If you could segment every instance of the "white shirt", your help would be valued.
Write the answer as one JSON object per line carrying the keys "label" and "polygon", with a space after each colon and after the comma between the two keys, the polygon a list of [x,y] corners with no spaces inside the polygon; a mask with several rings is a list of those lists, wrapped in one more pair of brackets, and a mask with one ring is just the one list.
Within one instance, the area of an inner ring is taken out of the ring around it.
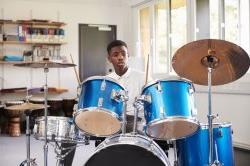
{"label": "white shirt", "polygon": [[[127,114],[130,115],[134,115],[134,109],[133,104],[135,100],[135,98],[140,96],[145,82],[145,73],[141,71],[136,70],[131,68],[128,68],[127,72],[125,73],[121,76],[118,75],[114,72],[111,73],[106,76],[113,78],[114,79],[125,88],[128,90],[128,96],[129,98],[127,104]],[[143,112],[144,111],[138,113],[139,118],[140,117],[144,117]]]}

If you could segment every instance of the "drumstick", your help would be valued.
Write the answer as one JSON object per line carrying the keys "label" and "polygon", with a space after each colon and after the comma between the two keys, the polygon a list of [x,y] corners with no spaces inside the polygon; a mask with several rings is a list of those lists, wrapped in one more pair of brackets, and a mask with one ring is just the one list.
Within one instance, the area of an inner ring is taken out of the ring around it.
{"label": "drumstick", "polygon": [[[80,85],[80,81],[79,76],[76,70],[75,65],[74,68],[74,72],[78,82],[78,85]],[[70,53],[71,60],[74,65],[74,62],[71,54]]]}
{"label": "drumstick", "polygon": [[146,60],[146,66],[145,79],[145,86],[147,84],[148,80],[149,66],[149,53]]}

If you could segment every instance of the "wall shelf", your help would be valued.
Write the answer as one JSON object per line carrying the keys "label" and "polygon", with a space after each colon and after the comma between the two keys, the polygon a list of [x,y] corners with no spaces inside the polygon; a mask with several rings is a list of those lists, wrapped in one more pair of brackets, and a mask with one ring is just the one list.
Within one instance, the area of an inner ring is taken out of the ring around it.
{"label": "wall shelf", "polygon": [[[13,93],[25,93],[27,92],[27,88],[25,87],[21,87],[19,88],[12,88],[4,89],[0,89],[0,93],[4,94]],[[48,87],[48,92],[51,93],[61,93],[68,92],[68,89],[55,87]],[[44,93],[44,89],[43,87],[39,87],[37,88],[32,88],[28,90],[29,92],[29,94],[35,94]]]}
{"label": "wall shelf", "polygon": [[65,42],[42,42],[28,41],[30,42],[24,41],[0,41],[0,44],[26,44],[41,45],[62,45],[67,43]]}
{"label": "wall shelf", "polygon": [[12,20],[0,20],[0,24],[19,24],[28,25],[33,26],[31,25],[46,26],[54,26],[58,27],[65,26],[66,24],[62,22],[58,22],[47,20],[40,20],[32,19],[30,20],[14,20],[16,21]]}
{"label": "wall shelf", "polygon": [[10,64],[11,65],[19,63],[23,63],[25,61],[0,61],[0,64]]}

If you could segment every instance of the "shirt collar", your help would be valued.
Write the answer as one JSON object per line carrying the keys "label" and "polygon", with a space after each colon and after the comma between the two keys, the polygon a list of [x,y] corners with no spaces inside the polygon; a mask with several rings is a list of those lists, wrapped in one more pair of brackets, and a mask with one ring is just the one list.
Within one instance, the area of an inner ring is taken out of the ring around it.
{"label": "shirt collar", "polygon": [[121,76],[117,75],[114,71],[114,77],[117,79],[126,78],[130,75],[131,71],[131,70],[129,67],[128,70]]}

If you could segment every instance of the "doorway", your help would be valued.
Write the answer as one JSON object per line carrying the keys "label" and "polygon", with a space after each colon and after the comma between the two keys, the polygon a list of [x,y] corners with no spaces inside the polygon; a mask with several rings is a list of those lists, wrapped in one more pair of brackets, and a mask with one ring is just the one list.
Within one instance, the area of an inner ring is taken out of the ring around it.
{"label": "doorway", "polygon": [[91,76],[105,75],[113,70],[112,65],[108,62],[107,57],[107,53],[106,48],[108,44],[112,41],[116,39],[116,26],[114,25],[89,24],[80,24],[79,27],[79,73],[81,81],[81,82],[85,79]]}

